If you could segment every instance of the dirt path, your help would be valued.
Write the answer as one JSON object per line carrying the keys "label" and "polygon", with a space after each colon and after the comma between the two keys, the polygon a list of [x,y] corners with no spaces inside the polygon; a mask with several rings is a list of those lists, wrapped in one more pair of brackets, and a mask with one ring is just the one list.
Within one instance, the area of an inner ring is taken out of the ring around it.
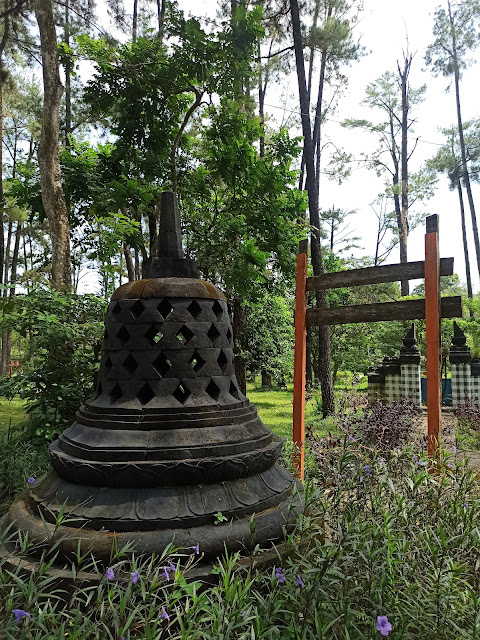
{"label": "dirt path", "polygon": [[[456,429],[456,419],[453,410],[442,410],[442,439],[444,447],[451,451],[455,443]],[[416,424],[416,431],[418,442],[426,448],[427,440],[427,417],[426,413],[422,413],[417,419]],[[459,449],[457,451],[457,456],[468,459],[470,466],[479,471],[480,471],[480,451],[476,450]]]}

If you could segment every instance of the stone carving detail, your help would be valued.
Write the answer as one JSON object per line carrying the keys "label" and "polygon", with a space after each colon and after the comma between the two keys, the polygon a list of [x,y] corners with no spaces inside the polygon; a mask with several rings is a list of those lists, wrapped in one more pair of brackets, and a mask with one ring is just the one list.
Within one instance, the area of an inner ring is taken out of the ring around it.
{"label": "stone carving detail", "polygon": [[[32,541],[41,541],[43,521],[53,524],[63,508],[69,523],[59,547],[60,556],[76,549],[75,540],[89,545],[98,558],[105,558],[111,532],[116,532],[119,541],[134,542],[137,553],[160,552],[174,538],[180,546],[201,543],[206,557],[224,552],[224,543],[232,551],[255,543],[265,545],[284,536],[284,528],[295,520],[297,507],[292,507],[293,477],[275,464],[281,453],[282,442],[260,420],[255,409],[239,389],[234,370],[233,339],[228,307],[221,291],[196,277],[196,263],[183,257],[175,198],[170,193],[163,198],[159,256],[150,262],[151,278],[126,284],[115,291],[106,313],[103,352],[96,392],[77,413],[75,422],[50,445],[51,472],[15,503],[6,521],[27,532]],[[214,514],[220,511],[230,520],[228,529],[216,527]],[[252,541],[250,534],[251,517],[257,534]]]}

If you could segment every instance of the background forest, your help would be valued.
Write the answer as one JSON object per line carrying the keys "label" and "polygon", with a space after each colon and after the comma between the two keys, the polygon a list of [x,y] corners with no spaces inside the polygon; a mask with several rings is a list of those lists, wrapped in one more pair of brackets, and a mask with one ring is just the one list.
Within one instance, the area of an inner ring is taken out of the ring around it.
{"label": "background forest", "polygon": [[[363,106],[371,111],[371,119],[348,117],[340,123],[351,139],[359,132],[370,135],[373,148],[356,157],[324,132],[347,95],[348,69],[369,53],[370,42],[362,42],[357,34],[367,4],[357,0],[219,0],[215,19],[203,15],[200,5],[191,8],[199,17],[191,17],[175,2],[52,0],[2,0],[0,8],[0,123],[2,179],[0,183],[0,271],[1,395],[26,397],[32,423],[49,437],[68,424],[81,398],[91,395],[101,347],[103,311],[107,300],[117,285],[143,277],[149,257],[156,254],[160,193],[167,189],[178,193],[186,253],[197,261],[202,277],[222,287],[230,303],[233,320],[237,379],[244,389],[247,377],[261,376],[263,386],[285,385],[293,370],[293,289],[296,253],[309,241],[312,274],[408,259],[409,233],[422,224],[440,175],[446,174],[450,189],[458,195],[466,273],[443,284],[445,295],[466,293],[473,314],[478,305],[472,284],[480,273],[480,247],[472,185],[479,175],[480,119],[462,120],[462,76],[473,61],[480,36],[480,1],[442,2],[432,16],[430,45],[422,52],[409,51],[407,36],[396,65],[365,86]],[[323,415],[334,411],[334,385],[346,371],[358,375],[399,348],[403,325],[377,323],[314,329],[308,335],[307,383],[321,388]],[[426,83],[432,75],[444,77],[452,92],[451,127],[442,130],[443,142],[427,162],[415,163],[417,146],[416,111],[425,98],[426,85],[411,86],[413,65],[424,66]],[[373,255],[364,255],[357,232],[356,211],[326,202],[319,179],[345,185],[353,170],[377,175],[380,187],[372,208],[378,220]],[[403,283],[331,291],[311,301],[319,306],[389,301],[423,293]],[[279,100],[284,86],[296,91],[297,108],[280,122],[269,114],[268,94]],[[477,350],[478,331],[474,320],[467,321],[473,348]]]}

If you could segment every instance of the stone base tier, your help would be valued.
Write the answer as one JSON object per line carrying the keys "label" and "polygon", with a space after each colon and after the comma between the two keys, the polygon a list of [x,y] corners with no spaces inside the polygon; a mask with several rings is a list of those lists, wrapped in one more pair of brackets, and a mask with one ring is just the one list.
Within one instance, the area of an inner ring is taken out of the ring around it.
{"label": "stone base tier", "polygon": [[[19,497],[3,520],[2,529],[9,527],[9,533],[26,535],[38,554],[45,548],[57,541],[60,558],[73,561],[80,545],[81,553],[91,552],[98,561],[108,563],[113,543],[119,549],[129,544],[136,554],[161,554],[170,543],[183,549],[198,545],[204,559],[212,559],[223,554],[226,546],[230,551],[245,551],[257,545],[265,549],[284,538],[285,532],[292,529],[302,505],[302,494],[298,492],[291,473],[277,466],[250,478],[210,485],[178,488],[162,487],[136,490],[83,487],[63,481],[52,471]],[[218,511],[228,519],[224,523],[215,524]]]}

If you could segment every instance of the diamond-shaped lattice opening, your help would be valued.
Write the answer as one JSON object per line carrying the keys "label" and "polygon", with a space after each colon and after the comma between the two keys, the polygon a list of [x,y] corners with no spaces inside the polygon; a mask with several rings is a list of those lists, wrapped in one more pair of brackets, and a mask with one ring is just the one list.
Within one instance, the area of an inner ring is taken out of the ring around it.
{"label": "diamond-shaped lattice opening", "polygon": [[172,306],[167,299],[163,299],[161,303],[157,306],[157,309],[165,320],[167,319],[167,318],[173,310]]}
{"label": "diamond-shaped lattice opening", "polygon": [[105,361],[104,366],[107,371],[108,371],[112,368],[113,364],[111,360],[110,356],[108,356]]}
{"label": "diamond-shaped lattice opening", "polygon": [[116,384],[110,393],[110,403],[113,403],[117,401],[122,397],[123,393],[121,387],[117,384]]}
{"label": "diamond-shaped lattice opening", "polygon": [[171,361],[164,355],[166,354],[162,353],[153,361],[152,365],[162,378],[164,377],[170,369],[172,365]]}
{"label": "diamond-shaped lattice opening", "polygon": [[218,300],[215,300],[212,307],[212,310],[219,321],[223,314],[223,310],[222,306]]}
{"label": "diamond-shaped lattice opening", "polygon": [[220,337],[220,333],[213,323],[211,325],[207,333],[207,335],[213,344],[215,344],[216,340]]}
{"label": "diamond-shaped lattice opening", "polygon": [[195,351],[189,361],[189,363],[192,367],[195,372],[198,373],[204,365],[206,361],[200,356],[196,350]]}
{"label": "diamond-shaped lattice opening", "polygon": [[219,366],[222,371],[222,373],[224,372],[228,364],[228,359],[223,350],[221,350],[219,355],[217,359],[217,362]]}
{"label": "diamond-shaped lattice opening", "polygon": [[220,389],[213,380],[210,380],[210,381],[206,388],[206,392],[217,402],[220,394]]}
{"label": "diamond-shaped lattice opening", "polygon": [[234,398],[239,399],[239,393],[237,388],[233,382],[231,380],[230,385],[229,392]]}
{"label": "diamond-shaped lattice opening", "polygon": [[126,328],[124,324],[121,329],[117,332],[117,338],[121,341],[125,343],[131,338],[130,334]]}
{"label": "diamond-shaped lattice opening", "polygon": [[136,320],[142,314],[145,309],[145,307],[141,300],[136,300],[134,304],[132,305],[130,311],[131,309],[132,314]]}
{"label": "diamond-shaped lattice opening", "polygon": [[155,393],[147,383],[137,392],[136,396],[142,405],[146,405],[155,397]]}
{"label": "diamond-shaped lattice opening", "polygon": [[157,344],[162,338],[163,334],[160,328],[159,330],[155,325],[152,325],[147,331],[145,335],[145,336],[153,345]]}
{"label": "diamond-shaped lattice opening", "polygon": [[173,395],[177,401],[178,400],[181,404],[184,404],[191,394],[190,390],[182,383],[180,383],[175,390],[174,389]]}
{"label": "diamond-shaped lattice opening", "polygon": [[187,345],[194,335],[194,333],[185,325],[183,325],[177,333],[176,335],[179,340],[184,346]]}
{"label": "diamond-shaped lattice opening", "polygon": [[129,354],[125,360],[122,364],[122,365],[130,374],[134,373],[138,366],[138,364],[131,354]]}
{"label": "diamond-shaped lattice opening", "polygon": [[230,342],[232,338],[232,333],[230,328],[228,328],[226,333],[226,337],[229,343],[231,343]]}
{"label": "diamond-shaped lattice opening", "polygon": [[117,315],[122,311],[120,303],[117,301],[112,310],[112,313],[116,315]]}
{"label": "diamond-shaped lattice opening", "polygon": [[188,305],[187,310],[190,313],[194,319],[197,319],[200,314],[202,310],[202,308],[196,300],[192,300],[192,302]]}

